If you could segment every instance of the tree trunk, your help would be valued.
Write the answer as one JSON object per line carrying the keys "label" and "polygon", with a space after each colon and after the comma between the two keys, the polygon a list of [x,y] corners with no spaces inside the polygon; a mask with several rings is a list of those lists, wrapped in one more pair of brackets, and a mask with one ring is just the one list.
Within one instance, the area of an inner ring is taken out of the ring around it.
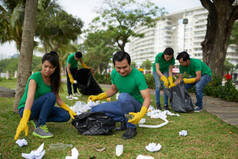
{"label": "tree trunk", "polygon": [[24,92],[24,89],[28,78],[31,74],[32,57],[33,53],[33,45],[35,30],[36,23],[37,5],[38,4],[37,0],[26,0],[25,12],[24,19],[23,30],[21,47],[20,52],[20,54],[18,66],[18,78],[16,88],[16,93],[15,97],[14,110],[17,111],[17,107]]}
{"label": "tree trunk", "polygon": [[232,6],[232,0],[217,0],[212,2],[209,0],[201,0],[202,5],[208,10],[207,29],[204,41],[202,43],[203,56],[203,60],[211,69],[213,73],[222,78],[224,74],[224,62],[226,57],[229,37],[230,37],[233,24],[235,20],[236,19],[237,19],[236,15],[237,9],[236,7]]}

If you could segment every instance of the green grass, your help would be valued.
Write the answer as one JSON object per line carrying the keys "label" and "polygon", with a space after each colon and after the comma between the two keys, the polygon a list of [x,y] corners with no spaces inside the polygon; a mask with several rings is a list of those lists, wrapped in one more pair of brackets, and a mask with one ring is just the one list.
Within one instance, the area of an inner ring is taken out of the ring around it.
{"label": "green grass", "polygon": [[[49,149],[50,145],[58,143],[71,144],[79,150],[79,159],[87,159],[94,156],[98,159],[114,159],[118,158],[129,159],[135,159],[140,154],[153,156],[156,159],[162,158],[167,159],[191,159],[195,158],[224,159],[233,159],[238,158],[238,129],[223,122],[215,116],[203,111],[200,113],[183,113],[180,117],[168,116],[169,124],[159,129],[139,128],[137,130],[138,134],[135,138],[128,140],[122,140],[121,135],[125,132],[114,132],[113,135],[103,136],[83,136],[77,133],[77,130],[72,126],[70,121],[66,123],[47,123],[49,129],[54,135],[54,137],[49,139],[41,139],[32,135],[33,130],[33,126],[29,124],[29,134],[26,138],[22,132],[20,138],[25,138],[28,142],[28,146],[21,148],[15,143],[14,139],[15,132],[20,119],[19,115],[13,112],[13,108],[14,98],[0,98],[0,158],[5,159],[10,159],[21,158],[21,153],[30,153],[30,151],[37,148],[44,142],[46,153],[43,159],[64,159],[66,156],[71,154],[71,149],[73,148],[68,147],[56,150]],[[151,142],[161,143],[162,149],[158,152],[152,153],[147,151],[144,147]],[[115,157],[115,148],[117,144],[124,144],[124,153],[119,157]],[[11,81],[4,80],[0,81],[0,86],[4,86],[10,88],[14,88],[16,81],[12,80]],[[61,94],[65,102],[71,106],[75,103],[65,99],[66,91],[60,93]],[[184,129],[188,131],[188,136],[184,137],[179,136],[178,132]],[[161,123],[162,121],[158,119],[151,119],[147,118],[148,123]],[[97,147],[105,147],[106,149],[102,152],[98,152],[94,149]],[[79,99],[86,102],[87,96],[83,96]],[[152,96],[152,105],[154,105],[154,96]],[[64,85],[64,90],[66,90],[66,86]]]}

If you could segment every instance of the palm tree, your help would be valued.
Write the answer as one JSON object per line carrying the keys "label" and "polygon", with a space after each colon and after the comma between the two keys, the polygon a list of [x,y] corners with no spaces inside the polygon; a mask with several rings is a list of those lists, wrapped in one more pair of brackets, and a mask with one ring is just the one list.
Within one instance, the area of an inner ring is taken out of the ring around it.
{"label": "palm tree", "polygon": [[20,57],[18,65],[18,79],[16,89],[15,101],[14,106],[14,110],[17,110],[17,107],[20,100],[24,92],[24,88],[26,84],[28,78],[31,74],[31,69],[32,61],[34,38],[36,22],[37,6],[38,1],[36,0],[26,0],[25,12],[24,19],[22,39],[22,43],[20,51]]}
{"label": "palm tree", "polygon": [[22,38],[22,28],[24,17],[24,10],[25,4],[23,0],[15,1],[2,0],[2,3],[0,3],[0,18],[1,16],[0,25],[1,27],[0,32],[1,36],[0,37],[0,42],[3,43],[10,41],[15,41],[16,45],[18,51],[20,51],[21,44]]}

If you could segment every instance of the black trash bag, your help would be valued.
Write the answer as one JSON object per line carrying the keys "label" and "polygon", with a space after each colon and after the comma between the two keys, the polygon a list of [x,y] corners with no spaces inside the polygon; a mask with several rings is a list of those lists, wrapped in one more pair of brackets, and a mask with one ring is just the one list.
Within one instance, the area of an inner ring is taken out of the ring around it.
{"label": "black trash bag", "polygon": [[183,82],[180,83],[180,84],[174,87],[168,89],[164,89],[164,91],[168,96],[170,99],[170,103],[173,110],[173,111],[178,112],[184,112],[182,113],[190,112],[194,110],[193,106],[192,99],[185,87]]}
{"label": "black trash bag", "polygon": [[115,127],[115,121],[110,117],[106,115],[102,112],[86,112],[79,115],[75,116],[75,119],[72,120],[72,125],[77,129],[80,134],[85,135],[107,135],[112,134],[113,130]]}
{"label": "black trash bag", "polygon": [[77,86],[79,89],[80,93],[84,94],[85,95],[96,95],[103,92],[99,85],[97,83],[95,79],[94,79],[92,74],[90,70],[85,68],[81,68],[83,69],[77,70],[76,76]]}

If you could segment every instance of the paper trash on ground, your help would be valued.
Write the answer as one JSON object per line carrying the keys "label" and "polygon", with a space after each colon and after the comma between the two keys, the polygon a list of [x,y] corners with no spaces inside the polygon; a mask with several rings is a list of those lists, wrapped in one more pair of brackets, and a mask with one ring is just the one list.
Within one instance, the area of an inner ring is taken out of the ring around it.
{"label": "paper trash on ground", "polygon": [[116,145],[116,156],[118,156],[122,155],[123,151],[123,145]]}
{"label": "paper trash on ground", "polygon": [[187,134],[187,130],[183,130],[179,132],[179,135],[182,136],[187,136],[188,132]]}
{"label": "paper trash on ground", "polygon": [[138,155],[136,159],[154,159],[154,157],[150,156]]}
{"label": "paper trash on ground", "polygon": [[156,109],[155,109],[151,106],[150,106],[147,112],[147,116],[149,116],[149,117],[157,119],[158,118],[164,121],[164,122],[160,124],[154,125],[140,124],[139,122],[139,127],[152,128],[159,128],[168,124],[167,115],[174,116],[180,116],[180,115],[176,113],[176,114],[171,112],[167,110],[163,111]]}
{"label": "paper trash on ground", "polygon": [[162,147],[160,143],[156,144],[157,143],[151,143],[145,147],[148,151],[153,152],[159,151]]}
{"label": "paper trash on ground", "polygon": [[86,104],[86,103],[79,101],[78,101],[71,107],[70,107],[75,113],[76,111],[77,116],[78,115],[82,113],[87,112],[90,110],[91,110],[92,107],[101,103],[98,101],[94,102],[90,101]]}
{"label": "paper trash on ground", "polygon": [[26,146],[28,143],[24,138],[23,139],[19,139],[15,142],[21,147]]}
{"label": "paper trash on ground", "polygon": [[26,159],[39,159],[43,158],[43,157],[45,153],[44,147],[44,143],[42,143],[38,148],[37,150],[32,150],[29,154],[23,153],[22,152],[22,157]]}
{"label": "paper trash on ground", "polygon": [[71,151],[71,156],[66,156],[66,158],[64,159],[78,159],[79,154],[78,150],[74,147]]}

